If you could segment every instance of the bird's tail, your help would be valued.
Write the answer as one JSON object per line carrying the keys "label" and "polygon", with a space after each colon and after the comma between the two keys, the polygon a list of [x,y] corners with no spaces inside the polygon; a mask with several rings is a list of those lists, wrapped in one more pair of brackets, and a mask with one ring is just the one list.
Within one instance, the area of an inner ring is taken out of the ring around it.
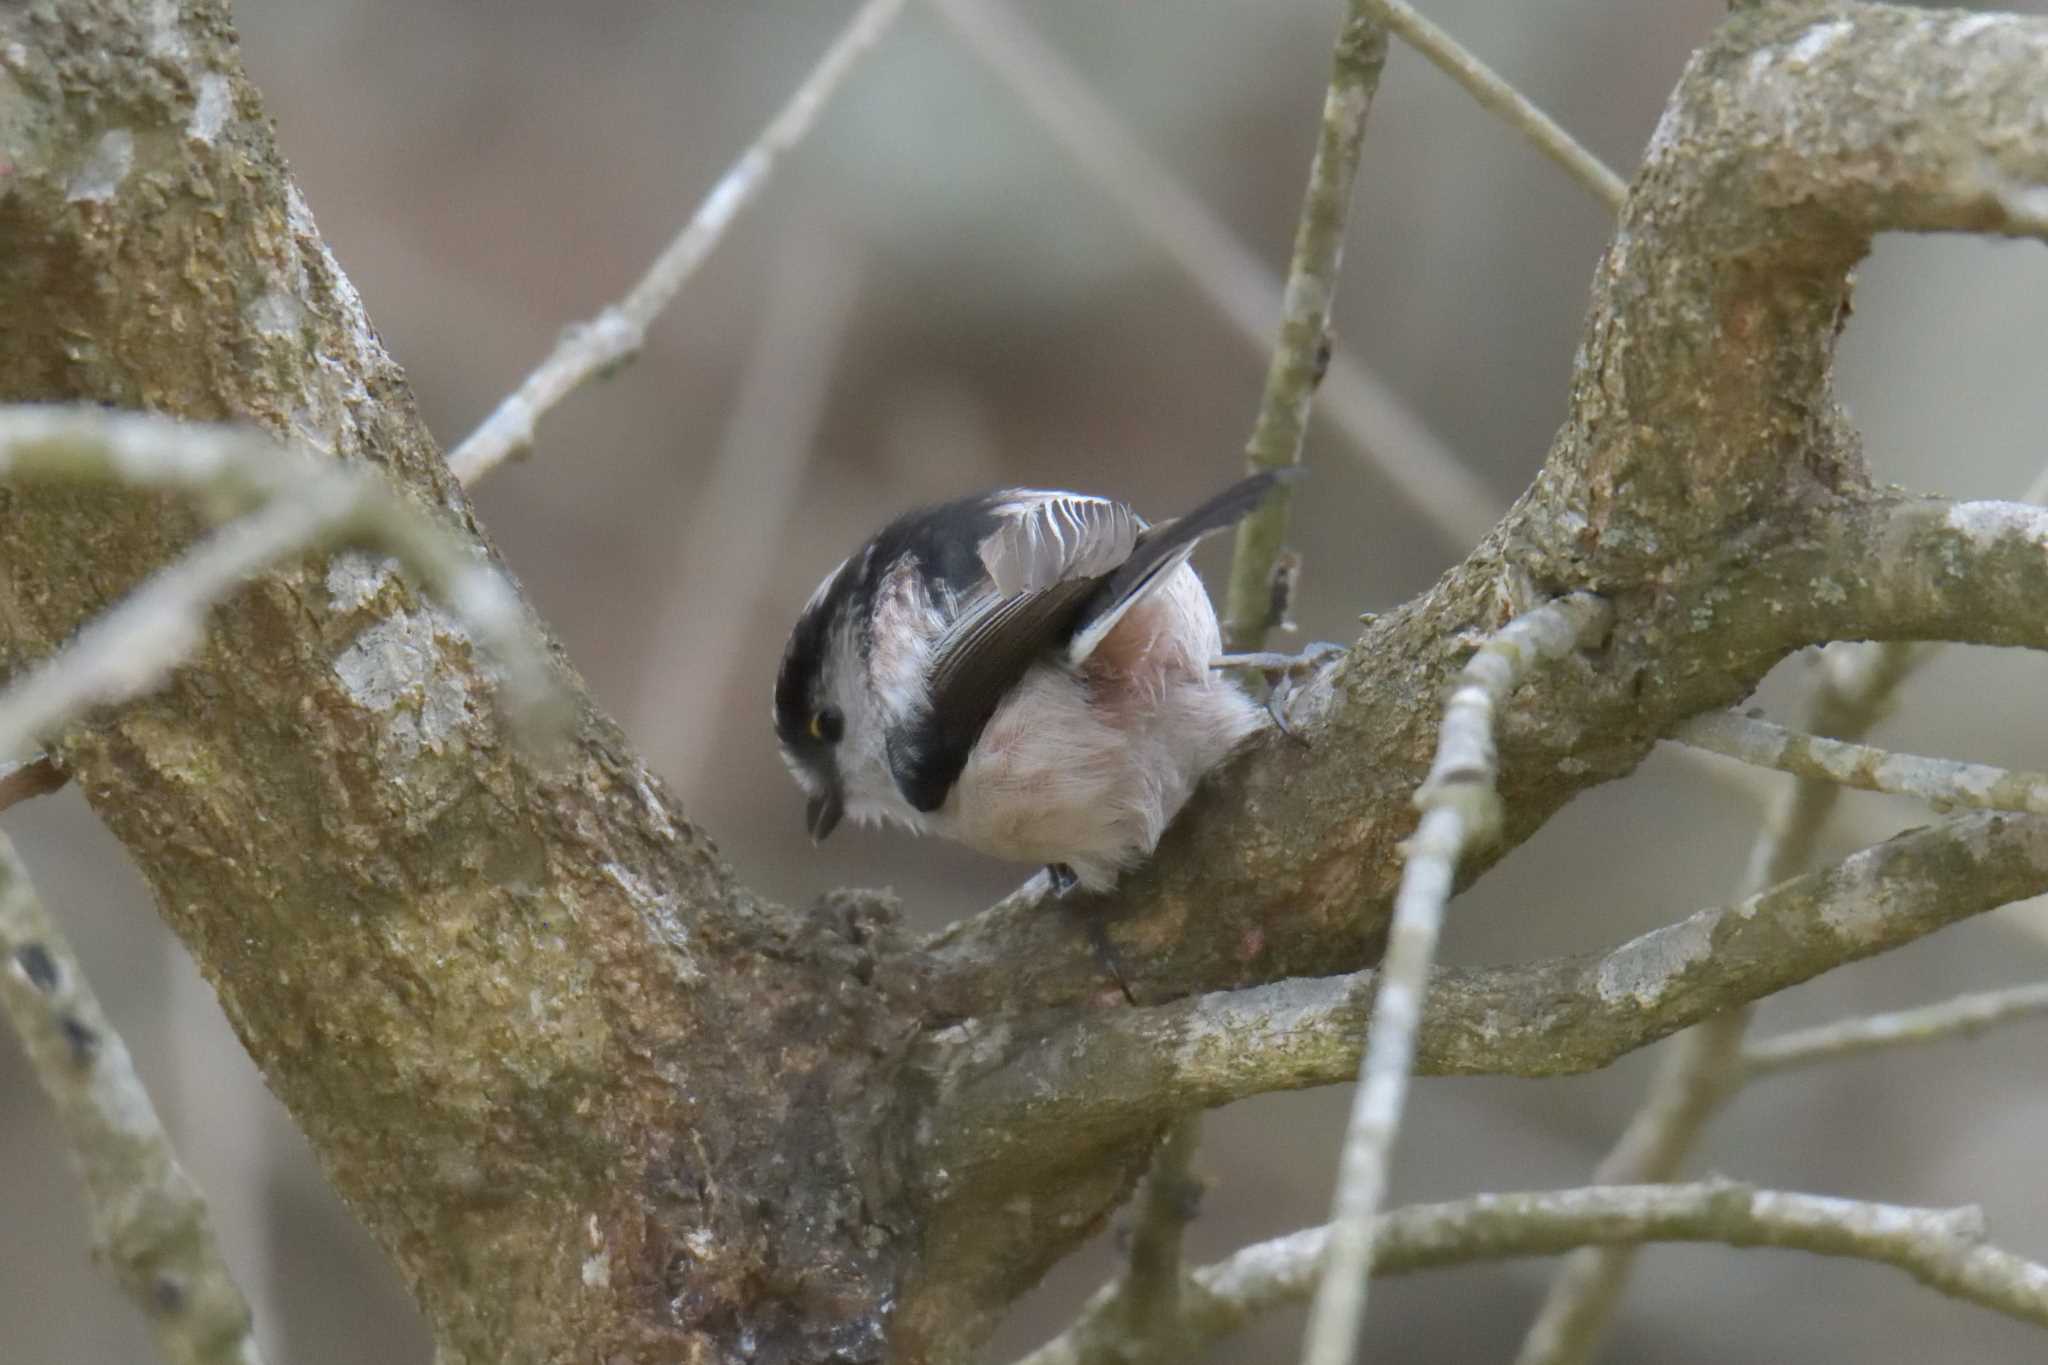
{"label": "bird's tail", "polygon": [[1183,516],[1149,526],[1141,533],[1130,557],[1104,580],[1082,611],[1067,650],[1068,660],[1077,663],[1087,658],[1123,615],[1190,557],[1197,544],[1208,535],[1229,528],[1251,512],[1280,485],[1291,482],[1303,472],[1298,466],[1256,473],[1234,483]]}

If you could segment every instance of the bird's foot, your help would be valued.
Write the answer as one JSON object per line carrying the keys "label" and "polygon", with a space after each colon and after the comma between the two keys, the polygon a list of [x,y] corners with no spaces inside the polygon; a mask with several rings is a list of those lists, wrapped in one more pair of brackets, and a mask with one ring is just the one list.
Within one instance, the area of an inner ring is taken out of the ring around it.
{"label": "bird's foot", "polygon": [[1120,953],[1107,933],[1107,918],[1099,910],[1077,903],[1074,894],[1080,885],[1078,876],[1070,865],[1063,863],[1047,864],[1045,870],[1053,898],[1066,903],[1080,920],[1099,965],[1114,982],[1127,1003],[1133,1005],[1137,1003],[1128,983]]}
{"label": "bird's foot", "polygon": [[1286,703],[1300,682],[1333,663],[1346,652],[1346,647],[1335,642],[1321,641],[1312,643],[1298,653],[1262,652],[1224,656],[1211,664],[1212,668],[1243,668],[1260,672],[1268,686],[1265,706],[1269,717],[1280,734],[1305,748],[1309,742],[1289,725],[1285,717]]}

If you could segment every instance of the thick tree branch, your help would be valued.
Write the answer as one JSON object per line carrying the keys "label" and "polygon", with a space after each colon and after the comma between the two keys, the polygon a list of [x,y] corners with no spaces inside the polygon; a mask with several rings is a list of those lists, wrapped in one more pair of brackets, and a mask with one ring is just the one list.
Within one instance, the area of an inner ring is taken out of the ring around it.
{"label": "thick tree branch", "polygon": [[[2048,1326],[2048,1267],[1987,1244],[1982,1212],[1975,1208],[1927,1209],[1759,1189],[1720,1180],[1689,1185],[1597,1186],[1574,1190],[1480,1195],[1470,1199],[1394,1210],[1377,1220],[1372,1273],[1390,1275],[1512,1257],[1550,1255],[1576,1247],[1675,1241],[1789,1249],[1891,1265],[1936,1291],[2036,1325]],[[1329,1239],[1328,1228],[1312,1228],[1246,1248],[1224,1261],[1198,1271],[1178,1328],[1190,1351],[1238,1330],[1267,1311],[1305,1299],[1316,1282]],[[1074,1328],[1021,1360],[1017,1365],[1081,1365],[1089,1359],[1076,1345],[1099,1307],[1092,1302]]]}
{"label": "thick tree branch", "polygon": [[[574,706],[570,740],[543,763],[491,704],[502,669],[391,565],[354,553],[286,564],[243,587],[160,691],[98,710],[53,748],[129,853],[331,1179],[408,1279],[448,1362],[529,1359],[673,1360],[726,1354],[744,1332],[769,1359],[877,1355],[916,1255],[921,1225],[904,1201],[891,1106],[908,1101],[877,1076],[911,1025],[890,995],[886,923],[867,907],[797,920],[747,894],[558,660],[548,670]],[[0,123],[14,130],[0,236],[0,400],[148,406],[190,420],[238,416],[328,456],[311,482],[373,479],[462,542],[461,562],[487,567],[491,555],[360,304],[285,174],[220,0],[81,0],[73,5],[0,9]],[[0,503],[0,668],[18,677],[209,529],[183,498],[15,482]],[[303,490],[309,466],[265,442],[235,474],[260,480],[252,496]],[[552,647],[522,604],[511,625],[529,655]],[[194,458],[220,459],[214,437],[191,433]]]}
{"label": "thick tree branch", "polygon": [[70,945],[44,909],[11,842],[0,835],[0,1002],[56,1112],[90,1203],[94,1241],[125,1293],[144,1314],[162,1357],[174,1365],[261,1365],[248,1306],[220,1253],[201,1194],[181,1166],[122,1040],[105,1016]]}
{"label": "thick tree branch", "polygon": [[[1418,1040],[1416,1071],[1425,1074],[1562,1075],[1594,1070],[1718,1011],[1778,992],[1844,964],[1896,948],[1965,918],[2048,891],[2048,818],[1986,813],[1914,830],[1734,904],[1702,911],[1601,953],[1488,968],[1438,968],[1431,979]],[[1014,1026],[962,1025],[954,1031],[970,1048],[949,1058],[938,1078],[951,1137],[933,1147],[934,1158],[959,1166],[1001,1133],[1004,1148],[1062,1141],[1074,1148],[1116,1143],[1179,1107],[1219,1105],[1260,1093],[1341,1082],[1356,1074],[1377,972],[1290,981],[1146,1008],[1053,1014],[1033,1032]]]}
{"label": "thick tree branch", "polygon": [[85,628],[63,649],[0,690],[0,754],[16,752],[91,705],[124,700],[154,688],[192,649],[204,631],[208,610],[255,573],[284,559],[347,544],[373,547],[395,556],[450,612],[449,632],[469,635],[492,653],[504,676],[514,722],[538,738],[538,714],[556,693],[545,650],[527,633],[518,597],[500,574],[370,473],[283,452],[258,434],[224,428],[200,428],[92,408],[0,407],[0,478],[181,490],[226,511],[255,509],[225,526]]}

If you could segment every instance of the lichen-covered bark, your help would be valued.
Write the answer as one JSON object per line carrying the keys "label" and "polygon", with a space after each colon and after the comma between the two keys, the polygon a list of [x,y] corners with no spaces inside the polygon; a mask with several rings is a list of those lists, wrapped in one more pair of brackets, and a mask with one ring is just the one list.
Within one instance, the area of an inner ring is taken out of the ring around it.
{"label": "lichen-covered bark", "polygon": [[[1420,1074],[1554,1076],[1591,1071],[1732,1005],[1754,1001],[1844,964],[1896,948],[1958,921],[2048,890],[2048,819],[1982,812],[1914,830],[1729,906],[1707,909],[1598,953],[1480,968],[1441,968],[1433,974],[1415,1067]],[[950,1053],[945,1078],[951,1104],[1021,1145],[1116,1146],[1151,1120],[1153,1096],[1168,1092],[1207,1106],[1269,1091],[1338,1083],[1355,1077],[1377,975],[1370,971],[1193,997],[1145,1010],[1062,1012],[1046,1042],[999,1067],[967,1067]],[[945,1158],[957,1165],[974,1160],[977,1149],[965,1122]]]}
{"label": "lichen-covered bark", "polygon": [[[750,1343],[755,1360],[955,1359],[1047,1264],[1099,1226],[1142,1170],[1151,1134],[1197,1094],[1162,1081],[1095,1143],[1026,1140],[959,1097],[1050,1045],[1105,985],[1073,917],[1019,899],[919,947],[897,943],[878,900],[849,894],[802,918],[756,902],[560,666],[581,717],[568,755],[546,762],[511,740],[473,642],[385,563],[343,554],[267,574],[221,612],[205,646],[159,696],[101,712],[60,737],[61,756],[135,859],[332,1178],[408,1276],[450,1360],[720,1360]],[[1375,954],[1448,682],[1480,639],[1548,594],[1591,588],[1613,601],[1618,624],[1603,648],[1554,667],[1501,719],[1501,787],[1511,848],[1581,789],[1627,772],[1672,723],[1739,699],[1787,650],[1834,635],[1937,633],[2012,641],[2035,594],[1981,591],[2002,531],[1871,492],[1827,381],[1853,263],[1882,228],[2015,230],[2014,186],[2048,185],[2048,23],[1862,5],[1744,10],[1695,58],[1649,150],[1595,285],[1568,416],[1537,482],[1476,552],[1420,599],[1386,616],[1291,709],[1311,748],[1268,743],[1208,786],[1148,867],[1103,905],[1144,1002],[1356,968]],[[490,551],[274,149],[220,0],[48,0],[0,9],[0,398],[90,400],[198,418],[241,417],[342,459],[373,463],[483,555]],[[0,667],[37,659],[192,538],[198,515],[172,499],[0,488]],[[1912,579],[1909,569],[1974,545],[1977,575]]]}
{"label": "lichen-covered bark", "polygon": [[[561,666],[582,713],[570,753],[545,762],[512,741],[473,643],[386,563],[348,553],[266,575],[221,614],[204,648],[157,697],[100,714],[62,737],[63,761],[134,857],[243,1038],[342,1192],[405,1271],[451,1360],[713,1360],[748,1332],[762,1360],[876,1359],[910,1230],[890,1214],[897,1178],[875,1061],[906,1025],[863,967],[882,926],[849,918],[797,921],[755,905]],[[0,121],[7,163],[0,207],[0,392],[10,399],[86,399],[198,418],[240,417],[344,460],[368,461],[488,552],[391,362],[278,159],[256,93],[241,76],[225,5],[97,1],[0,11]],[[10,671],[43,654],[190,540],[200,520],[176,501],[13,487],[0,494],[0,657]]]}

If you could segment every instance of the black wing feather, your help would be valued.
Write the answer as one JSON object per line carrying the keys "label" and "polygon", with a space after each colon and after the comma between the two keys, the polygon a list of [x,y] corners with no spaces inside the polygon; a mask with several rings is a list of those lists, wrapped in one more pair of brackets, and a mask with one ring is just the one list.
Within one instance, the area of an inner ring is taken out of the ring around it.
{"label": "black wing feather", "polygon": [[1072,633],[1072,619],[1099,581],[1091,578],[1068,581],[1044,590],[995,599],[963,623],[936,660],[929,679],[930,707],[922,723],[894,736],[889,745],[890,767],[898,789],[915,809],[929,813],[941,806],[991,716],[1033,663],[1059,647]]}
{"label": "black wing feather", "polygon": [[1065,649],[1070,662],[1080,662],[1127,610],[1184,560],[1198,540],[1241,519],[1279,482],[1295,471],[1267,471],[1239,481],[1181,518],[1143,529],[1127,559],[1108,572],[1056,582],[1039,590],[998,597],[971,608],[943,643],[928,678],[930,709],[921,722],[893,738],[889,746],[890,769],[899,789],[914,808],[928,813],[942,805],[994,711],[1035,662]]}
{"label": "black wing feather", "polygon": [[1263,471],[1239,481],[1180,518],[1150,526],[1141,534],[1130,558],[1100,581],[1098,589],[1075,622],[1075,634],[1084,635],[1098,622],[1117,616],[1142,597],[1164,571],[1176,566],[1201,538],[1235,524],[1255,508],[1276,485],[1297,475],[1295,469]]}

